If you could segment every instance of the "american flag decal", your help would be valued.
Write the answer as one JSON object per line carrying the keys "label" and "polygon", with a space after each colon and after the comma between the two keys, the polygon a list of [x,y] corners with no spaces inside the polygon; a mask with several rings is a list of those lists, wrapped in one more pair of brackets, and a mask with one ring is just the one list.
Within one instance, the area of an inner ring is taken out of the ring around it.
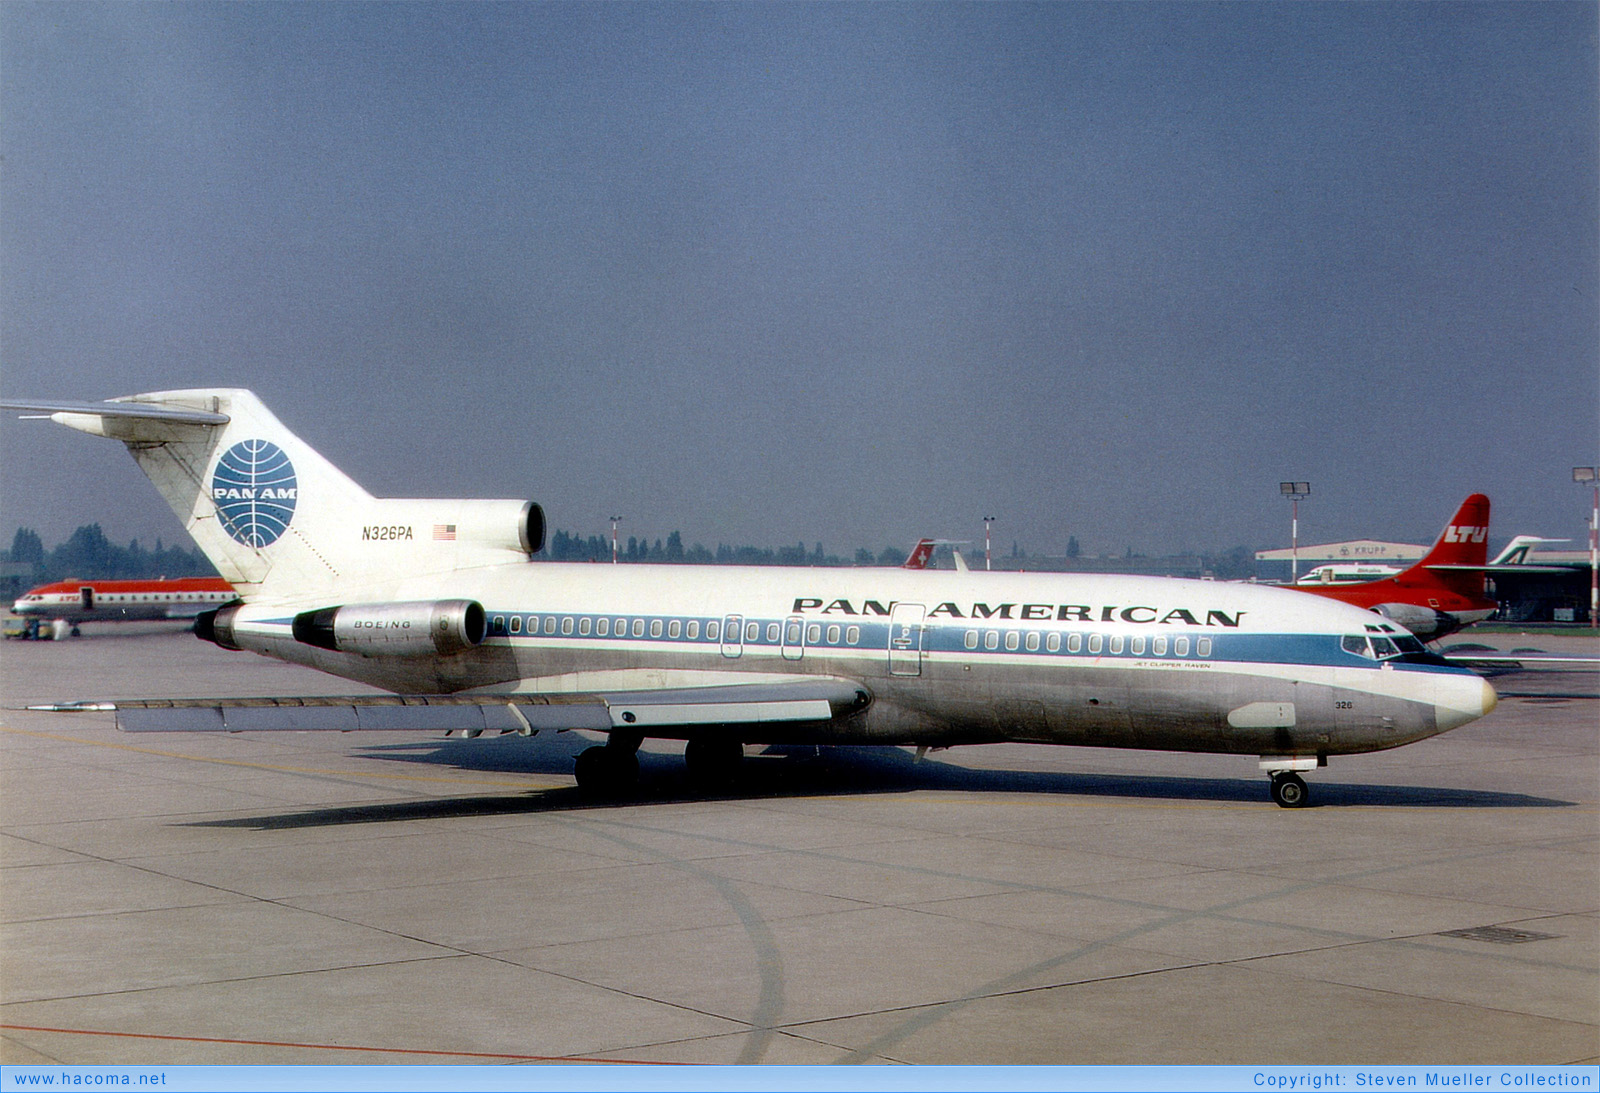
{"label": "american flag decal", "polygon": [[433,533],[432,538],[436,541],[455,541],[456,537],[456,525],[452,524],[435,524],[433,527]]}

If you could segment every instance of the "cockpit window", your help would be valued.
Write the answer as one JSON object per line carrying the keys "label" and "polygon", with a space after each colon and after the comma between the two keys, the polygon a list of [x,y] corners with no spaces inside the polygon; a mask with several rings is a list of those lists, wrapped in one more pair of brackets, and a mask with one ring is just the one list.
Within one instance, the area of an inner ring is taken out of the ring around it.
{"label": "cockpit window", "polygon": [[1372,654],[1367,642],[1367,638],[1363,635],[1347,635],[1342,638],[1342,647],[1346,652],[1365,657],[1371,658]]}
{"label": "cockpit window", "polygon": [[1392,639],[1401,651],[1408,654],[1419,653],[1426,653],[1426,649],[1422,642],[1413,636],[1397,634]]}
{"label": "cockpit window", "polygon": [[1375,655],[1380,659],[1398,655],[1400,651],[1392,640],[1386,637],[1375,636],[1370,639]]}

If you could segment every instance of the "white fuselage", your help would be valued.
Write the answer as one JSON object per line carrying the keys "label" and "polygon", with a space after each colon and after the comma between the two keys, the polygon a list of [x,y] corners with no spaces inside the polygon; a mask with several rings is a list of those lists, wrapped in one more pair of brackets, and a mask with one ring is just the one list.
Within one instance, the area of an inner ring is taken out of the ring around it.
{"label": "white fuselage", "polygon": [[[1160,578],[861,569],[595,565],[523,562],[341,587],[339,598],[248,603],[232,620],[233,640],[242,647],[403,693],[544,693],[647,690],[825,678],[855,682],[870,699],[859,713],[807,731],[815,742],[947,744],[1008,740],[1274,755],[1318,755],[1370,751],[1411,742],[1480,717],[1495,703],[1493,693],[1477,675],[1432,660],[1376,654],[1366,638],[1405,634],[1368,611],[1278,588]],[[345,652],[311,646],[293,636],[295,616],[321,608],[447,600],[481,603],[488,633],[479,645],[445,657]],[[796,741],[794,727],[784,726],[773,740]],[[753,726],[746,742],[762,740]]]}

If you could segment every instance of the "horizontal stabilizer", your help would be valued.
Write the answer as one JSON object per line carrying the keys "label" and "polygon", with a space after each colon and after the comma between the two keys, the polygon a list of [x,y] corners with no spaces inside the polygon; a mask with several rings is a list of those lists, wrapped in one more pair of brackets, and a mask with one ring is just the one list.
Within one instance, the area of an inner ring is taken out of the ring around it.
{"label": "horizontal stabilizer", "polygon": [[1563,573],[1568,572],[1569,567],[1538,564],[1498,564],[1470,565],[1437,564],[1425,566],[1430,571],[1448,572],[1452,571],[1491,574],[1522,574]]}
{"label": "horizontal stabilizer", "polygon": [[138,419],[174,423],[217,426],[227,424],[231,418],[225,414],[175,406],[124,401],[110,402],[69,401],[54,402],[26,400],[0,400],[0,409],[18,412],[25,415],[50,416],[59,413],[92,416]]}

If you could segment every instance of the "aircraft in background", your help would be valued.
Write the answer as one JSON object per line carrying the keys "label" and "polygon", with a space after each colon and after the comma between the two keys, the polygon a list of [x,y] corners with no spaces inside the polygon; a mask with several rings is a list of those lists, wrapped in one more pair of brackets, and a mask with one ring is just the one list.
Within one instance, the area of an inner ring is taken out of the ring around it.
{"label": "aircraft in background", "polygon": [[1462,504],[1427,554],[1416,564],[1392,576],[1355,584],[1293,585],[1297,591],[1365,608],[1401,625],[1422,640],[1435,640],[1493,615],[1498,605],[1485,595],[1490,500],[1483,494],[1471,494]]}
{"label": "aircraft in background", "polygon": [[214,609],[239,598],[230,584],[219,578],[165,578],[142,580],[64,580],[32,588],[12,604],[12,612],[31,621],[69,624],[75,637],[80,623],[195,619],[202,612]]}
{"label": "aircraft in background", "polygon": [[902,568],[914,570],[923,570],[928,569],[934,553],[939,546],[952,546],[951,554],[956,569],[963,572],[967,570],[965,559],[954,547],[964,545],[966,541],[924,538],[918,541],[906,561],[902,564]]}
{"label": "aircraft in background", "polygon": [[1369,563],[1335,563],[1314,567],[1293,582],[1295,586],[1361,583],[1402,573],[1401,567]]}
{"label": "aircraft in background", "polygon": [[584,790],[623,793],[638,778],[637,748],[645,737],[685,741],[690,776],[718,783],[733,778],[746,744],[870,744],[926,748],[1016,742],[1256,755],[1281,807],[1306,804],[1305,772],[1332,757],[1392,748],[1470,723],[1495,707],[1496,693],[1478,676],[1435,657],[1401,627],[1361,609],[1285,588],[1140,576],[858,569],[532,563],[544,539],[544,514],[532,501],[375,499],[279,422],[252,393],[234,388],[149,393],[103,403],[0,403],[125,445],[241,600],[198,616],[196,633],[228,650],[247,650],[380,687],[392,694],[337,697],[162,699],[46,708],[112,709],[126,731],[358,730],[596,731],[608,739],[578,755],[574,776]]}
{"label": "aircraft in background", "polygon": [[1297,581],[1294,589],[1365,608],[1400,624],[1424,641],[1440,639],[1493,615],[1499,605],[1487,595],[1485,577],[1494,573],[1521,574],[1561,571],[1563,567],[1527,564],[1526,557],[1534,544],[1562,541],[1519,535],[1491,562],[1486,555],[1491,501],[1481,493],[1466,498],[1426,555],[1419,562],[1390,576],[1354,583]]}
{"label": "aircraft in background", "polygon": [[1544,563],[1529,563],[1529,555],[1534,547],[1544,544],[1570,542],[1564,538],[1548,538],[1526,535],[1521,535],[1512,539],[1502,551],[1486,566],[1486,572],[1528,573],[1533,572],[1559,572],[1571,567]]}

